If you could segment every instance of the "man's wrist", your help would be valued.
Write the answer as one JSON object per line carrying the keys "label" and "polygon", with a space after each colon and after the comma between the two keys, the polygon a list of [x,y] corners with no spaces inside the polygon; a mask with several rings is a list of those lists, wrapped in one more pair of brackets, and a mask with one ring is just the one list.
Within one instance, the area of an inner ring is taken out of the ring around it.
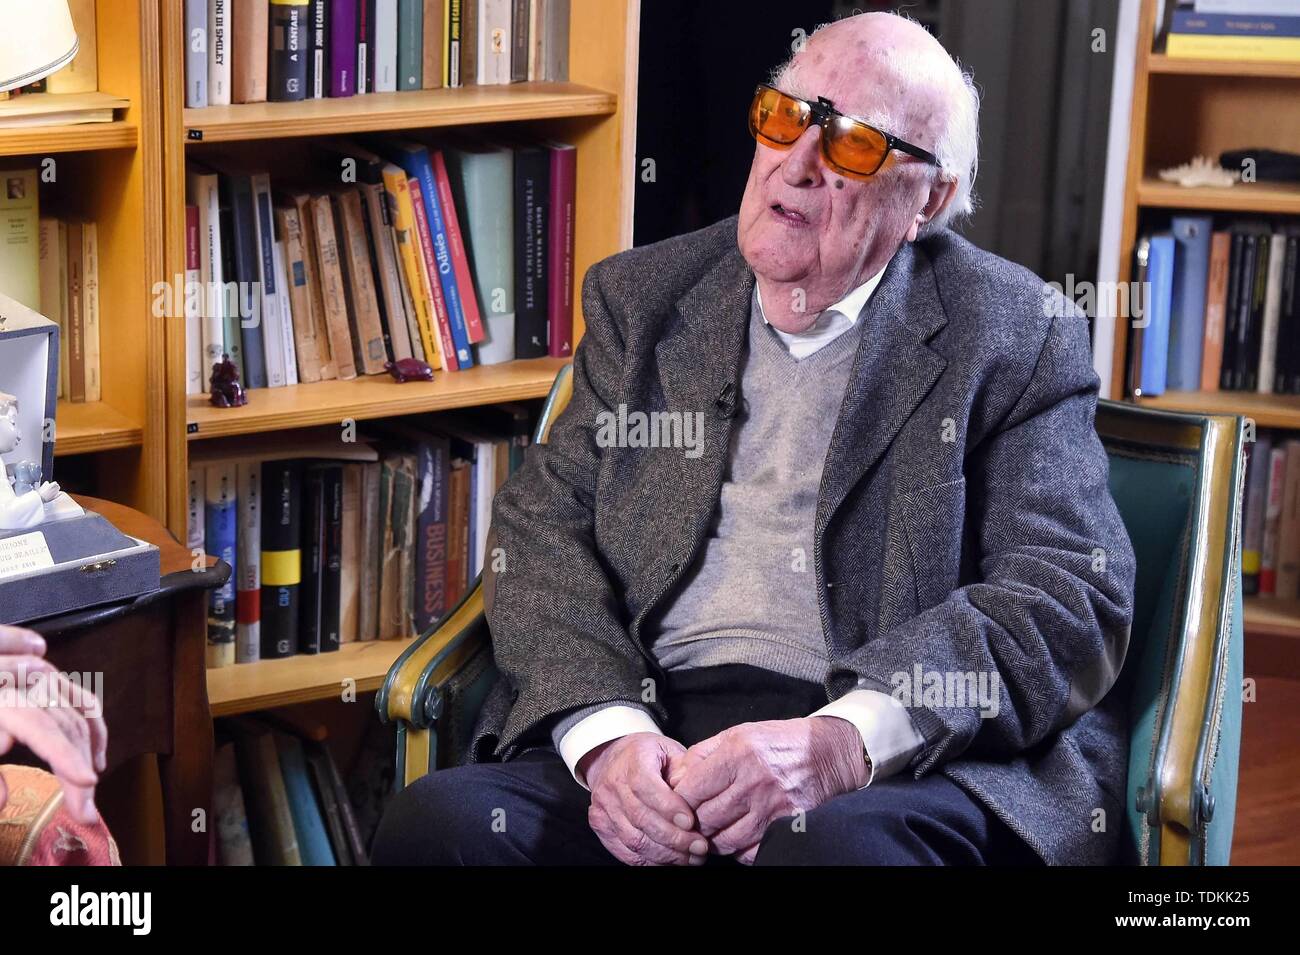
{"label": "man's wrist", "polygon": [[855,791],[866,787],[871,780],[872,775],[870,758],[864,746],[861,734],[855,725],[842,717],[829,714],[821,714],[810,717],[826,737],[830,760],[838,787],[844,792]]}

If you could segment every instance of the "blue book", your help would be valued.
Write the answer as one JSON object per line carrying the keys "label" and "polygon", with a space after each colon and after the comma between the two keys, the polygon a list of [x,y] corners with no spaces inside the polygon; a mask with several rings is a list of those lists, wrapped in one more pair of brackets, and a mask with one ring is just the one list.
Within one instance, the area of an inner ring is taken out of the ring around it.
{"label": "blue book", "polygon": [[237,551],[237,474],[235,464],[213,464],[205,468],[204,546],[207,554],[220,558],[230,566],[231,572],[225,584],[209,593],[207,633],[209,667],[235,663]]}
{"label": "blue book", "polygon": [[301,741],[295,737],[277,732],[275,736],[280,765],[302,863],[306,866],[335,866],[336,861],[324,823],[324,819],[311,782]]}
{"label": "blue book", "polygon": [[1171,33],[1230,36],[1285,37],[1300,37],[1300,15],[1233,14],[1227,13],[1198,13],[1192,10],[1179,10],[1174,13],[1171,28]]}
{"label": "blue book", "polygon": [[1170,225],[1175,247],[1169,342],[1167,387],[1171,390],[1195,391],[1199,389],[1201,371],[1212,224],[1210,216],[1174,216]]}
{"label": "blue book", "polygon": [[1142,356],[1141,391],[1144,396],[1158,396],[1166,390],[1169,334],[1171,318],[1175,245],[1173,236],[1168,232],[1151,236],[1148,269],[1147,319],[1149,323],[1144,332]]}
{"label": "blue book", "polygon": [[440,281],[447,309],[450,329],[458,363],[461,370],[472,367],[474,363],[463,305],[452,262],[445,224],[432,162],[427,148],[420,144],[389,140],[382,143],[381,150],[410,177],[418,181],[422,195]]}

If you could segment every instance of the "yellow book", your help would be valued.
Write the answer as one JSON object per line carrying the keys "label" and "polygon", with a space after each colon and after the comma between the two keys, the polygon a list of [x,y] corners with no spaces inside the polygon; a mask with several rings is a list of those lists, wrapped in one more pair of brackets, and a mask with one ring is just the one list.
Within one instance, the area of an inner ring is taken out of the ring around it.
{"label": "yellow book", "polygon": [[1300,37],[1260,36],[1171,33],[1168,38],[1166,53],[1170,58],[1193,58],[1215,60],[1269,61],[1300,62]]}
{"label": "yellow book", "polygon": [[433,368],[446,368],[433,323],[431,296],[420,257],[415,245],[415,220],[405,172],[399,167],[388,163],[383,170],[385,194],[389,204],[403,270],[415,309],[420,337],[427,363]]}

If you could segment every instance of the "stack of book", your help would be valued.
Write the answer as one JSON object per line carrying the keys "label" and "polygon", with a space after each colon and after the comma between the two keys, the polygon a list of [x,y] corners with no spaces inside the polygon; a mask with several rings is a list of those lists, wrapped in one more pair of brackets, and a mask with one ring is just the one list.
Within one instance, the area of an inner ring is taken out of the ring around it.
{"label": "stack of book", "polygon": [[1196,58],[1222,60],[1300,62],[1300,6],[1293,0],[1181,0],[1173,14],[1167,37],[1166,54],[1174,58]]}
{"label": "stack of book", "polygon": [[192,454],[189,478],[189,547],[221,558],[233,568],[229,584],[210,595],[208,625],[209,667],[333,651],[349,641],[405,638],[427,630],[455,605],[484,567],[492,496],[519,465],[531,431],[529,410],[522,406],[498,406],[462,413],[374,423],[370,433],[346,444],[320,433],[263,435],[239,442],[214,441]]}
{"label": "stack of book", "polygon": [[99,275],[98,233],[95,223],[40,215],[38,169],[0,170],[0,291],[57,323],[60,331],[60,361],[57,397],[74,402],[101,401]]}
{"label": "stack of book", "polygon": [[518,359],[572,354],[576,149],[552,142],[506,146],[465,142],[445,150],[393,136],[367,143],[318,143],[319,173],[314,186],[291,185],[274,191],[269,173],[218,160],[187,165],[187,393],[203,393],[212,365],[229,355],[247,388],[274,387],[384,373],[386,362],[413,357],[448,372]]}
{"label": "stack of book", "polygon": [[1242,559],[1243,589],[1246,594],[1293,600],[1300,598],[1300,441],[1285,432],[1261,431],[1249,445],[1245,494],[1243,502],[1243,548]]}
{"label": "stack of book", "polygon": [[570,0],[185,0],[186,54],[186,106],[191,108],[271,101],[285,101],[473,85],[493,85],[532,81],[565,81],[568,77]]}
{"label": "stack of book", "polygon": [[219,723],[220,734],[231,739],[219,741],[214,756],[215,861],[224,866],[259,865],[292,865],[335,866],[368,864],[365,839],[354,807],[332,754],[323,740],[305,737],[287,727],[246,718]]}
{"label": "stack of book", "polygon": [[1136,250],[1137,301],[1129,305],[1135,321],[1129,338],[1128,391],[1133,396],[1155,396],[1167,390],[1235,391],[1300,394],[1300,304],[1297,295],[1300,224],[1241,220],[1217,224],[1211,216],[1174,216],[1169,229],[1142,236]]}

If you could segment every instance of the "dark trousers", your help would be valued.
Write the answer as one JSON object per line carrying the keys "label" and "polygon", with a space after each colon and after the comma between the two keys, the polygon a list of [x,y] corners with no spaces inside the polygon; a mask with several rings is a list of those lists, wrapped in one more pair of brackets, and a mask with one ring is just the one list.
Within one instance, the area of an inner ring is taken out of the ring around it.
{"label": "dark trousers", "polygon": [[[377,865],[617,864],[588,826],[589,793],[576,783],[553,748],[535,749],[505,764],[476,764],[431,773],[398,794],[386,812],[371,852]],[[918,781],[907,775],[878,781],[866,789],[834,798],[798,820],[782,819],[770,824],[756,858],[758,865],[913,865],[1038,864],[1037,856],[996,816],[949,779],[932,774]],[[826,703],[823,687],[744,665],[693,669],[670,675],[664,699],[671,716],[664,733],[688,746],[742,722],[804,717]]]}

